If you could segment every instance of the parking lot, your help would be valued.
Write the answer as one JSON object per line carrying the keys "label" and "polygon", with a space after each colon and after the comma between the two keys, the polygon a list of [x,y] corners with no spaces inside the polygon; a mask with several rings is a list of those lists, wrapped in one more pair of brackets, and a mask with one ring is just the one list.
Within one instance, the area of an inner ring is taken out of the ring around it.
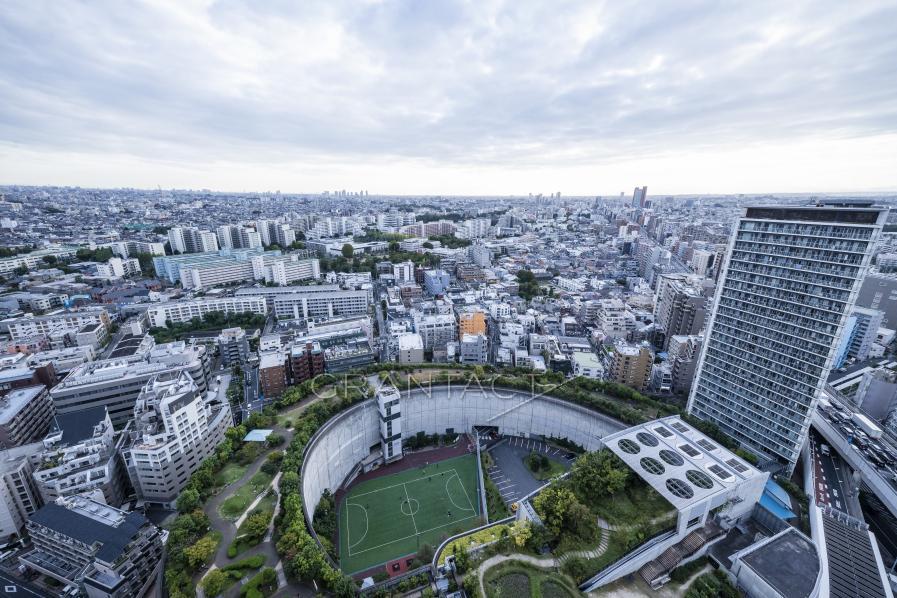
{"label": "parking lot", "polygon": [[509,505],[534,491],[546,483],[535,478],[524,463],[524,458],[532,452],[543,454],[568,468],[577,455],[551,445],[539,439],[530,439],[518,437],[504,437],[487,452],[492,456],[493,466],[486,472],[492,481],[498,489],[504,502]]}

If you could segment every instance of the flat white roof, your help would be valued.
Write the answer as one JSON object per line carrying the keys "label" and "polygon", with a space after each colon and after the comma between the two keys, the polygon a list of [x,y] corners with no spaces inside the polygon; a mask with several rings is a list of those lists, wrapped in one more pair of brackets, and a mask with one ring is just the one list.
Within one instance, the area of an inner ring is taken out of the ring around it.
{"label": "flat white roof", "polygon": [[727,492],[748,480],[768,474],[758,470],[690,425],[677,416],[671,416],[631,427],[602,439],[606,447],[619,457],[637,474],[681,512],[685,509],[714,495]]}

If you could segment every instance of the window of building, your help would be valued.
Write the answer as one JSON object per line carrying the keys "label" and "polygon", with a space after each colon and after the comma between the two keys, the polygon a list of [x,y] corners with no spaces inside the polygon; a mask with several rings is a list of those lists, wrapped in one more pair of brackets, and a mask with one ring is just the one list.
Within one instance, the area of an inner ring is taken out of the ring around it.
{"label": "window of building", "polygon": [[694,470],[688,470],[686,473],[686,477],[691,483],[700,488],[707,489],[713,488],[713,482],[709,476],[700,471]]}
{"label": "window of building", "polygon": [[694,495],[694,491],[687,483],[677,478],[673,478],[666,480],[666,487],[674,496],[685,499],[691,499]]}
{"label": "window of building", "polygon": [[643,445],[651,447],[655,447],[659,445],[658,439],[653,435],[649,433],[645,432],[640,432],[636,434],[636,437]]}
{"label": "window of building", "polygon": [[629,454],[636,454],[640,452],[640,448],[638,444],[629,439],[624,439],[618,440],[618,445],[620,449]]}
{"label": "window of building", "polygon": [[661,449],[659,453],[660,458],[668,464],[672,466],[680,466],[684,464],[684,459],[680,455],[673,451],[666,449]]}
{"label": "window of building", "polygon": [[640,461],[641,467],[646,471],[654,475],[661,475],[665,472],[665,468],[662,463],[655,459],[651,457],[643,457]]}

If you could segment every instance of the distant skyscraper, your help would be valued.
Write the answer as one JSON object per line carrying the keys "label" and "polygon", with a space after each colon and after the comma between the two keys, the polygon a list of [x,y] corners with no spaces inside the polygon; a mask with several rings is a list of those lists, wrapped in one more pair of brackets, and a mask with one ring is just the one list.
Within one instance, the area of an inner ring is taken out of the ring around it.
{"label": "distant skyscraper", "polygon": [[641,208],[645,207],[646,200],[647,194],[647,186],[640,187],[642,188],[636,187],[634,191],[631,204],[633,208]]}
{"label": "distant skyscraper", "polygon": [[792,471],[807,433],[812,412],[832,366],[841,332],[851,311],[888,211],[865,203],[844,203],[802,207],[749,207],[735,225],[688,405],[689,413],[716,424],[750,450],[782,463],[788,472]]}

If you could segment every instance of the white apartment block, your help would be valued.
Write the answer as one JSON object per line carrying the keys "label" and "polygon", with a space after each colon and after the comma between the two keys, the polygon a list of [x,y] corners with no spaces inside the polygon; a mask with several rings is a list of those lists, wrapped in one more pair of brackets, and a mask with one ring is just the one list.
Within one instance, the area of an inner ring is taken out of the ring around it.
{"label": "white apartment block", "polygon": [[598,356],[591,352],[577,352],[572,355],[573,365],[573,372],[574,376],[598,380],[604,378],[605,369],[601,361]]}
{"label": "white apartment block", "polygon": [[397,359],[400,364],[411,364],[424,362],[424,349],[422,337],[416,333],[405,333],[396,337],[397,349]]}
{"label": "white apartment block", "polygon": [[30,516],[42,506],[43,500],[39,490],[33,478],[33,463],[43,449],[41,441],[0,451],[0,538],[6,539],[21,535]]}
{"label": "white apartment block", "polygon": [[72,329],[79,330],[87,326],[101,324],[107,331],[111,323],[109,316],[105,309],[99,308],[86,308],[78,311],[62,311],[41,316],[30,316],[8,319],[0,322],[0,326],[8,328],[11,340],[15,341],[39,335],[48,335],[53,332],[62,329]]}
{"label": "white apartment block", "polygon": [[458,324],[453,314],[424,314],[415,310],[413,317],[415,331],[422,337],[425,350],[441,349],[445,348],[446,344],[458,340]]}
{"label": "white apartment block", "polygon": [[61,497],[97,491],[101,492],[107,504],[119,506],[124,498],[124,473],[120,467],[114,428],[108,411],[102,405],[65,414],[57,414],[50,431],[43,441],[44,448],[33,476],[44,502],[49,503]]}
{"label": "white apartment block", "polygon": [[155,256],[165,256],[165,249],[163,243],[130,240],[128,241],[115,242],[110,245],[111,250],[117,255],[122,258],[129,258],[137,254],[144,253]]}
{"label": "white apartment block", "polygon": [[74,369],[58,384],[49,391],[58,414],[69,414],[91,407],[101,406],[107,409],[112,422],[117,428],[121,428],[131,419],[136,399],[148,380],[169,371],[186,371],[203,393],[207,390],[207,382],[210,372],[210,361],[204,345],[189,345],[181,341],[156,346],[146,354],[123,359],[111,359],[89,362]]}
{"label": "white apartment block", "polygon": [[294,255],[289,255],[276,258],[260,256],[252,257],[253,279],[270,283],[275,283],[283,287],[295,282],[320,278],[320,267],[318,259],[300,259]]}
{"label": "white apartment block", "polygon": [[362,315],[367,313],[370,303],[370,294],[366,291],[344,290],[335,285],[314,285],[312,286],[284,287],[274,287],[258,289],[240,289],[235,293],[236,297],[250,295],[263,297],[267,300],[269,307],[273,309],[276,317],[284,319],[315,318],[341,316]]}
{"label": "white apartment block", "polygon": [[169,321],[174,324],[188,322],[195,317],[202,318],[206,315],[213,312],[221,312],[227,315],[246,313],[252,313],[260,315],[266,315],[268,310],[264,297],[240,295],[242,296],[201,299],[170,302],[153,305],[146,311],[146,317],[151,327],[167,327]]}
{"label": "white apartment block", "polygon": [[145,504],[165,508],[173,508],[179,495],[191,476],[224,439],[226,430],[232,425],[233,421],[229,405],[205,398],[188,374],[181,372],[170,372],[150,379],[136,400],[133,419],[127,433],[128,437],[121,451],[131,482],[138,496]]}
{"label": "white apartment block", "polygon": [[489,362],[489,350],[488,339],[485,335],[479,334],[464,334],[460,340],[459,355],[460,362],[466,364],[485,364]]}
{"label": "white apartment block", "polygon": [[393,275],[395,278],[397,284],[405,282],[415,282],[414,274],[415,264],[410,261],[397,264],[393,264]]}
{"label": "white apartment block", "polygon": [[625,305],[620,299],[602,299],[598,301],[597,320],[598,325],[606,336],[613,338],[625,338],[630,330],[634,327],[634,322]]}
{"label": "white apartment block", "polygon": [[76,248],[70,247],[55,247],[46,249],[34,251],[30,253],[0,259],[0,275],[11,273],[18,268],[24,267],[30,270],[36,268],[40,265],[46,263],[42,260],[46,256],[53,256],[61,260],[75,257],[76,253]]}
{"label": "white apartment block", "polygon": [[141,274],[141,270],[139,260],[131,258],[127,259],[112,257],[105,263],[97,264],[96,269],[96,273],[98,277],[109,279],[127,277]]}

